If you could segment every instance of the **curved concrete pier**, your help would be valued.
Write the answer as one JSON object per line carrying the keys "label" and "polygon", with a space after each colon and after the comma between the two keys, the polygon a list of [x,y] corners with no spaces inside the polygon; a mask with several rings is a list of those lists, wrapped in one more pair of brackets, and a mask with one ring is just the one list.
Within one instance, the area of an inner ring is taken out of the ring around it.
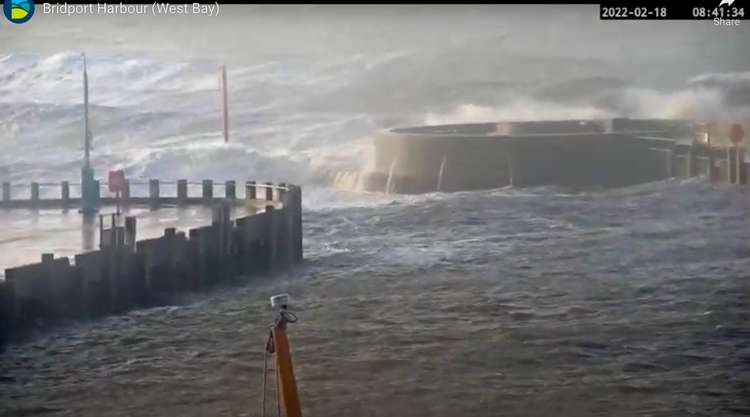
{"label": "curved concrete pier", "polygon": [[[575,187],[618,187],[663,179],[672,176],[674,162],[672,156],[677,157],[688,148],[693,133],[689,121],[613,119],[609,120],[580,120],[467,124],[398,128],[378,133],[375,138],[375,168],[365,176],[364,188],[371,191],[384,191],[387,186],[390,192],[414,193],[495,188],[511,185],[518,187],[548,185]],[[708,147],[694,151],[704,157],[717,152]]]}

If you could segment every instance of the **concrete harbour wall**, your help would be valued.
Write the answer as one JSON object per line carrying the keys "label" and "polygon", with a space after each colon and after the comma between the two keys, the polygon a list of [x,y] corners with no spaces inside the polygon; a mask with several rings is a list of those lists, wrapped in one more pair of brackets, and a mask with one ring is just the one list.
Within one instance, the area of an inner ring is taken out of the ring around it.
{"label": "concrete harbour wall", "polygon": [[[674,177],[689,177],[711,173],[714,180],[728,180],[731,169],[732,182],[743,183],[745,176],[744,148],[710,146],[698,142],[685,144],[685,138],[693,135],[688,122],[676,120],[647,120],[613,119],[496,123],[408,127],[380,132],[375,138],[375,162],[373,171],[366,174],[362,180],[364,189],[372,191],[407,193],[485,189],[509,186],[517,187],[555,185],[577,188],[626,186]],[[736,156],[738,151],[740,155],[738,182]]]}

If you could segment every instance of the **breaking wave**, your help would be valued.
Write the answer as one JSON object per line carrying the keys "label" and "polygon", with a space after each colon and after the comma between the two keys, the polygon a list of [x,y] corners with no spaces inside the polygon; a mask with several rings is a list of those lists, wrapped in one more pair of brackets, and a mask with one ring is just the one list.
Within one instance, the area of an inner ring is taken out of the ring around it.
{"label": "breaking wave", "polygon": [[[3,31],[8,46],[59,52],[0,52],[0,178],[14,180],[78,178],[81,158],[81,54],[62,50],[60,45],[94,44],[88,55],[95,168],[100,176],[117,167],[136,177],[291,181],[304,185],[305,265],[251,286],[186,298],[184,305],[147,310],[71,326],[28,343],[13,346],[1,364],[2,411],[11,414],[245,416],[259,404],[269,293],[290,292],[302,323],[293,329],[301,392],[310,415],[495,416],[500,409],[507,415],[542,416],[558,405],[561,414],[601,415],[613,410],[621,415],[747,414],[747,358],[748,264],[746,191],[697,179],[663,181],[615,190],[583,193],[552,187],[406,196],[334,189],[330,170],[358,171],[372,159],[371,135],[379,129],[406,124],[601,117],[745,118],[748,113],[748,79],[744,32],[717,31],[709,25],[613,24],[596,21],[593,7],[552,9],[554,18],[540,19],[539,8],[413,7],[371,8],[365,21],[350,9],[286,8],[284,13],[258,7],[236,10],[197,31],[182,19],[103,24],[114,40],[49,19],[50,33],[69,42],[56,42],[31,32]],[[223,144],[217,68],[228,63],[231,143]],[[44,228],[50,213],[33,218],[17,217],[16,229]],[[356,174],[337,179],[356,189]]]}
{"label": "breaking wave", "polygon": [[[628,117],[710,119],[728,122],[750,122],[750,72],[709,73],[690,77],[681,88],[669,91],[647,88],[621,78],[597,76],[550,79],[534,90],[499,79],[466,79],[450,86],[459,89],[448,93],[439,61],[455,62],[451,53],[398,50],[374,55],[352,54],[302,68],[298,57],[229,67],[231,143],[223,145],[218,76],[219,62],[208,60],[169,61],[164,59],[95,54],[89,57],[95,168],[100,171],[118,167],[137,177],[240,178],[259,178],[317,184],[338,170],[363,170],[372,159],[371,135],[379,129],[401,124],[428,124],[550,119]],[[25,179],[30,170],[15,171],[21,165],[37,165],[34,177],[78,176],[75,162],[80,159],[82,61],[79,53],[63,52],[50,55],[15,53],[2,56],[0,70],[0,130],[6,143],[18,145],[15,153],[0,155],[0,167],[12,180]],[[386,110],[372,98],[376,88],[394,107]],[[407,96],[390,97],[396,85],[405,85]],[[54,151],[54,157],[39,157],[39,148]],[[434,78],[417,76],[417,72],[428,72],[435,67]],[[494,93],[493,104],[484,99],[489,90]],[[401,111],[407,102],[416,107],[411,111]],[[462,57],[467,52],[456,49],[452,52]],[[409,77],[418,77],[418,84],[409,83]]]}

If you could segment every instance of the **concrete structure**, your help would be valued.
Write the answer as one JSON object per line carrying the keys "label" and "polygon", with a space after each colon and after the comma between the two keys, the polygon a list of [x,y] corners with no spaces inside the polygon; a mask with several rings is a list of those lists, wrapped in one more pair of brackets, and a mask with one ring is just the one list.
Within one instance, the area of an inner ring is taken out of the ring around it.
{"label": "concrete structure", "polygon": [[127,218],[123,227],[115,226],[104,233],[110,236],[99,250],[76,255],[73,263],[68,257],[56,258],[51,254],[42,254],[43,262],[5,269],[5,281],[0,281],[0,346],[11,337],[21,336],[36,328],[50,326],[70,319],[93,318],[141,307],[168,303],[172,295],[182,291],[197,290],[221,284],[233,277],[248,276],[285,269],[302,261],[301,189],[297,186],[288,185],[279,191],[280,201],[262,201],[268,205],[263,212],[235,219],[230,218],[229,204],[235,203],[232,199],[217,200],[211,225],[192,229],[185,233],[169,227],[160,238],[135,241],[135,218]]}
{"label": "concrete structure", "polygon": [[[680,145],[680,139],[694,136],[689,122],[676,120],[646,120],[614,119],[610,120],[583,120],[468,124],[398,128],[379,133],[375,138],[375,169],[365,175],[363,187],[371,191],[414,193],[495,188],[512,185],[518,187],[548,185],[572,187],[618,187],[658,180],[673,176],[677,170],[682,169],[685,177],[707,172],[714,162],[720,160],[724,149],[698,145],[692,146]],[[739,171],[745,172],[744,156]]]}

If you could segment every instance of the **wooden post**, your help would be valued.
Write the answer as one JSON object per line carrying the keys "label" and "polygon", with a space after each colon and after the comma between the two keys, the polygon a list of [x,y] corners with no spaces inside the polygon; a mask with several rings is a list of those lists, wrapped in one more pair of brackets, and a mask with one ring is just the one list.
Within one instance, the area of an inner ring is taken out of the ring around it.
{"label": "wooden post", "polygon": [[202,181],[202,197],[205,203],[210,204],[213,199],[213,181],[209,179],[207,179]]}
{"label": "wooden post", "polygon": [[126,216],[124,224],[125,235],[124,242],[125,246],[127,246],[131,248],[135,248],[137,227],[136,228],[137,221],[135,216]]}
{"label": "wooden post", "polygon": [[3,182],[2,187],[2,192],[3,202],[7,202],[11,201],[11,183],[9,182]]}
{"label": "wooden post", "polygon": [[39,183],[35,182],[31,182],[31,203],[32,207],[36,207],[38,205],[39,199]]}
{"label": "wooden post", "polygon": [[105,240],[104,235],[104,216],[100,214],[99,217],[99,244],[100,250],[103,246],[104,240]]}
{"label": "wooden post", "polygon": [[735,184],[741,184],[741,162],[740,155],[741,157],[740,147],[736,145],[734,148],[735,150]]}
{"label": "wooden post", "polygon": [[273,199],[273,185],[271,182],[267,182],[265,183],[266,187],[265,191],[266,195],[266,200],[268,201],[272,201]]}
{"label": "wooden post", "polygon": [[188,233],[190,248],[190,267],[189,271],[190,289],[196,289],[201,288],[203,285],[205,266],[205,256],[199,229],[190,229]]}
{"label": "wooden post", "polygon": [[120,197],[123,206],[128,206],[130,203],[131,192],[130,191],[130,184],[129,180],[125,179]]}
{"label": "wooden post", "polygon": [[188,196],[188,187],[187,180],[183,179],[177,180],[177,197],[178,205],[183,206],[187,204]]}
{"label": "wooden post", "polygon": [[[125,238],[124,227],[119,225],[120,212],[116,216],[117,220],[115,226],[113,226],[114,242],[115,242],[114,246],[118,248],[122,248],[125,244]],[[115,257],[117,255],[113,254]]]}
{"label": "wooden post", "polygon": [[732,153],[731,149],[728,145],[725,149],[726,149],[727,153],[726,161],[727,167],[727,181],[730,185],[732,182]]}
{"label": "wooden post", "polygon": [[62,181],[61,184],[61,198],[63,207],[66,208],[69,206],[70,194],[70,186],[68,181]]}
{"label": "wooden post", "polygon": [[229,252],[229,238],[231,234],[231,206],[224,202],[222,202],[212,207],[212,224],[216,229],[218,233],[218,251],[221,256],[226,256]]}
{"label": "wooden post", "polygon": [[111,242],[110,246],[116,247],[117,245],[117,235],[116,237],[117,230],[116,232],[118,222],[119,214],[117,213],[111,213],[110,216],[110,236]]}
{"label": "wooden post", "polygon": [[159,186],[159,179],[149,179],[149,197],[150,203],[153,207],[157,207],[159,204],[160,193]]}
{"label": "wooden post", "polygon": [[229,200],[235,200],[236,198],[236,184],[234,180],[229,180],[225,182],[225,198]]}
{"label": "wooden post", "polygon": [[218,204],[214,206],[213,206],[211,211],[212,215],[212,219],[211,224],[213,225],[217,225],[224,224],[226,221],[224,216],[225,212],[222,208],[222,204]]}
{"label": "wooden post", "polygon": [[747,176],[745,160],[745,148],[738,147],[737,166],[738,166],[737,173],[738,180],[737,183],[741,185],[747,184]]}
{"label": "wooden post", "polygon": [[246,200],[254,200],[257,198],[256,189],[256,182],[254,181],[247,181],[246,183],[246,187],[245,196]]}

